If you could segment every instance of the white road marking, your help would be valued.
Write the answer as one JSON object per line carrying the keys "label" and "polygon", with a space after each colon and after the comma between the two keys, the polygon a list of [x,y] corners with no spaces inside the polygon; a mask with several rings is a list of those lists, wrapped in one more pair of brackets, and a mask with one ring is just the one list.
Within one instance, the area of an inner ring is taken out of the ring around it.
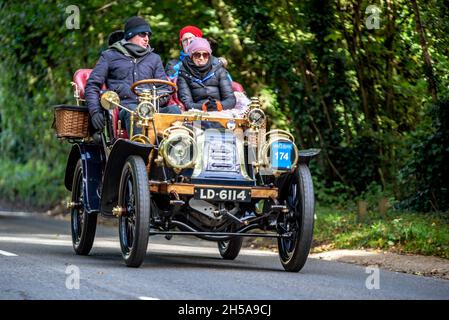
{"label": "white road marking", "polygon": [[18,256],[16,254],[1,250],[0,249],[0,254],[6,256],[12,256],[10,257]]}
{"label": "white road marking", "polygon": [[[185,246],[181,245],[167,244],[152,244],[150,241],[149,247],[150,253],[151,251],[164,252],[178,252],[195,253],[199,253],[218,254],[218,248]],[[254,250],[242,249],[241,251],[241,255],[260,256],[267,256],[276,255],[278,254],[270,251]],[[151,237],[150,240],[151,242]]]}
{"label": "white road marking", "polygon": [[160,300],[159,298],[149,297],[145,296],[141,296],[137,298],[140,300]]}
{"label": "white road marking", "polygon": [[4,211],[0,211],[0,216],[9,217],[30,217],[36,215],[35,213],[27,212],[16,212]]}
{"label": "white road marking", "polygon": [[62,240],[47,238],[30,237],[8,236],[1,236],[0,238],[0,242],[5,242],[19,244],[38,244],[42,245],[61,246],[70,246],[72,245],[71,241],[67,240]]}
{"label": "white road marking", "polygon": [[[65,235],[61,235],[56,239],[50,235],[37,235],[28,237],[20,236],[0,236],[0,242],[42,245],[57,246],[72,246],[71,236]],[[161,244],[151,243],[151,237],[148,248],[150,255],[152,252],[163,253],[190,253],[209,254],[218,255],[218,248],[214,247],[209,247],[191,246],[171,244]],[[99,248],[105,248],[120,249],[119,241],[111,239],[99,238],[94,241],[94,247]],[[242,249],[241,255],[252,256],[270,256],[277,255],[277,253],[269,251],[246,249]]]}

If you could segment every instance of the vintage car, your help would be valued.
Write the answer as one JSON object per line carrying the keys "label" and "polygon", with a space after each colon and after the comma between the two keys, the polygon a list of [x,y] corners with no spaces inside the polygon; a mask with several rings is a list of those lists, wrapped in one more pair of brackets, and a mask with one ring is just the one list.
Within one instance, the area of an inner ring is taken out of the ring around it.
{"label": "vintage car", "polygon": [[[140,100],[135,112],[120,104],[117,94],[106,90],[100,98],[108,122],[104,132],[94,132],[89,124],[87,108],[83,104],[84,86],[90,70],[81,68],[74,78],[76,106],[57,106],[55,113],[57,135],[73,143],[66,166],[65,185],[71,193],[70,209],[73,247],[77,255],[88,255],[93,245],[96,229],[97,215],[118,219],[120,244],[123,258],[128,267],[138,267],[144,262],[150,235],[164,235],[168,240],[177,235],[192,235],[203,239],[217,242],[219,254],[225,259],[234,260],[241,250],[243,237],[269,237],[277,239],[280,260],[285,271],[297,272],[303,267],[308,256],[313,236],[315,201],[312,180],[308,163],[320,150],[298,150],[293,135],[283,130],[267,130],[267,120],[258,100],[253,98],[247,111],[239,114],[220,112],[187,111],[181,114],[164,114],[159,112],[159,99],[170,92],[160,92],[159,84],[168,85],[176,92],[176,84],[164,80],[152,79],[138,81],[130,87]],[[118,116],[119,109],[131,112],[131,121],[139,131],[124,132]]]}

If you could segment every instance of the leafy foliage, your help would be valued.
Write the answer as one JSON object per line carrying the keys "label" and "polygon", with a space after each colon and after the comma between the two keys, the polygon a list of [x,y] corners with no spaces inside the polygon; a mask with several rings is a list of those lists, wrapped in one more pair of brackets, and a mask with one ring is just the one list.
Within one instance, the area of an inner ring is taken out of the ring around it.
{"label": "leafy foliage", "polygon": [[[412,1],[416,6],[410,6],[410,1],[327,0],[283,1],[247,0],[179,0],[157,1],[106,0],[77,1],[80,12],[80,29],[66,29],[68,0],[22,2],[0,1],[0,140],[0,159],[7,169],[18,173],[12,177],[2,171],[0,182],[0,198],[19,199],[38,202],[47,198],[49,206],[65,194],[61,189],[36,194],[24,187],[29,176],[42,177],[42,186],[50,176],[61,185],[69,146],[56,140],[51,126],[53,119],[52,105],[73,102],[69,80],[77,69],[92,67],[106,46],[108,33],[122,28],[127,17],[138,15],[147,18],[154,32],[150,43],[166,62],[179,54],[178,30],[185,25],[194,24],[202,28],[205,35],[216,43],[213,54],[228,58],[230,72],[234,80],[242,83],[250,96],[261,96],[273,126],[292,130],[301,148],[318,147],[323,151],[312,169],[316,178],[318,201],[343,203],[354,197],[364,195],[374,184],[380,193],[392,194],[402,202],[402,207],[423,211],[448,211],[448,177],[444,175],[448,160],[447,100],[444,96],[449,84],[448,8],[445,0]],[[366,22],[374,14],[366,11],[369,5],[375,5],[380,9],[378,30],[369,28]],[[33,161],[48,175],[34,175]],[[11,185],[23,186],[11,192]],[[423,58],[426,52],[431,58],[430,62]],[[433,89],[430,85],[434,81],[438,87]]]}
{"label": "leafy foliage", "polygon": [[414,156],[408,162],[403,169],[401,173],[402,182],[408,185],[407,197],[401,202],[400,206],[412,208],[418,211],[428,212],[429,211],[443,211],[449,208],[449,170],[447,170],[449,155],[449,97],[444,97],[429,109],[429,116],[432,120],[432,130],[423,132],[414,139],[415,143],[411,146]]}

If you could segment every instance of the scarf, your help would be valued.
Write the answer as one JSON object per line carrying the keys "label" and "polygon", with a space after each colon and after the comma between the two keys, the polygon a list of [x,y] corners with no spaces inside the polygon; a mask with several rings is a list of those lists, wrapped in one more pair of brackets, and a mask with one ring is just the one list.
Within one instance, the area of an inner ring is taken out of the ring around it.
{"label": "scarf", "polygon": [[184,52],[185,51],[181,50],[180,53],[179,61],[182,62],[185,58],[189,56],[189,54]]}
{"label": "scarf", "polygon": [[193,76],[201,80],[202,79],[208,75],[212,69],[212,56],[210,56],[208,62],[203,66],[197,66],[190,57],[186,57],[183,61],[183,64],[187,71]]}
{"label": "scarf", "polygon": [[135,58],[139,58],[144,56],[150,52],[152,51],[152,49],[149,45],[145,48],[127,41],[124,39],[122,40],[117,42],[109,47],[117,50],[125,55],[130,56]]}

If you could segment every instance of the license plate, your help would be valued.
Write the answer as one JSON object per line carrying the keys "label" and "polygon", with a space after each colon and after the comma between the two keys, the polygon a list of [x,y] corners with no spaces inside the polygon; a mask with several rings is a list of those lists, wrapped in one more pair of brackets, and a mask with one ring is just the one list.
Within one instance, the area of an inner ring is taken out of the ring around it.
{"label": "license plate", "polygon": [[194,189],[194,199],[197,199],[209,201],[222,201],[245,202],[251,202],[251,189],[239,189],[233,188],[229,189],[213,188],[203,188],[199,187]]}

